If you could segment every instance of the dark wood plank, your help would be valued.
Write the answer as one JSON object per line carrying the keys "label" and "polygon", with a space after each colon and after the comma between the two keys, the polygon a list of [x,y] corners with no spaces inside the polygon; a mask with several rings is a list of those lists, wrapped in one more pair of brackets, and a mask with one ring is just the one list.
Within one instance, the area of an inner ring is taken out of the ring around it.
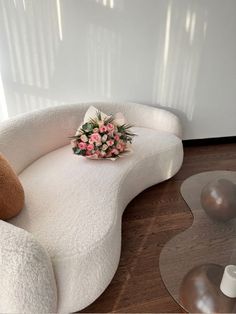
{"label": "dark wood plank", "polygon": [[192,222],[192,215],[180,194],[179,190],[182,182],[191,175],[204,171],[213,170],[236,170],[236,144],[232,143],[230,144],[221,144],[217,145],[185,147],[185,156],[183,166],[177,175],[172,179],[152,187],[146,190],[136,197],[127,207],[123,216],[122,233],[122,251],[120,263],[117,271],[111,283],[104,293],[92,304],[81,312],[86,313],[105,313],[109,312],[138,313],[181,313],[183,311],[174,301],[165,288],[160,275],[159,268],[159,255],[164,244],[175,235],[189,227]]}

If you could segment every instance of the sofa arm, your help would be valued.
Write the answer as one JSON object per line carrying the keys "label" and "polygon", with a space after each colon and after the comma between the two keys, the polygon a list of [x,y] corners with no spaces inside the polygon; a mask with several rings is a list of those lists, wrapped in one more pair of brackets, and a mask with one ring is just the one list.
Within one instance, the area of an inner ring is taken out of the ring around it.
{"label": "sofa arm", "polygon": [[171,112],[170,111],[155,107],[148,106],[136,104],[135,114],[134,117],[136,121],[136,125],[144,127],[151,128],[158,130],[167,132],[175,135],[181,139],[182,139],[182,127],[179,119],[176,115]]}
{"label": "sofa arm", "polygon": [[33,236],[24,230],[16,227],[4,221],[0,221],[0,306],[0,313],[55,313],[57,309],[57,290],[53,271],[51,261],[43,247],[35,240]]}
{"label": "sofa arm", "polygon": [[176,115],[169,111],[163,109],[155,108],[154,107],[153,114],[153,118],[154,120],[156,116],[157,125],[159,125],[159,127],[158,128],[162,130],[173,134],[182,139],[182,127],[179,119]]}

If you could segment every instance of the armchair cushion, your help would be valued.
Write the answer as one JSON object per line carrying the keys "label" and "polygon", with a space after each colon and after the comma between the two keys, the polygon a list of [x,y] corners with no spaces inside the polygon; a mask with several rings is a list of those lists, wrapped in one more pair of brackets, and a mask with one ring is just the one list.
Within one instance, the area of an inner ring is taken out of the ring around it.
{"label": "armchair cushion", "polygon": [[17,176],[6,159],[0,153],[0,219],[6,220],[13,217],[19,213],[23,207],[24,203],[24,191],[22,186]]}
{"label": "armchair cushion", "polygon": [[57,308],[57,293],[53,270],[50,259],[45,250],[35,239],[31,234],[24,230],[16,227],[4,221],[0,221],[0,313],[49,313],[56,312]]}

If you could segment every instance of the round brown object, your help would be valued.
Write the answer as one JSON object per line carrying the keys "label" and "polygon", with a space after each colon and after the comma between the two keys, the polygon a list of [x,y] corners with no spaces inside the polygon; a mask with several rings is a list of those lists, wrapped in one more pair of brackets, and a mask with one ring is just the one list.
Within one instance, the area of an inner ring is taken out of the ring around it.
{"label": "round brown object", "polygon": [[8,162],[0,153],[0,219],[4,220],[12,218],[20,212],[24,205],[24,191],[22,186],[17,176]]}
{"label": "round brown object", "polygon": [[229,220],[236,217],[236,184],[228,180],[224,179],[220,179],[211,182],[204,187],[201,194],[201,202],[202,206],[208,215],[218,220],[225,221]]}
{"label": "round brown object", "polygon": [[215,264],[204,264],[196,267],[189,271],[182,281],[180,289],[180,301],[181,305],[191,313],[235,313],[236,305],[236,298],[230,298],[226,296],[222,293],[220,289],[220,285],[224,270],[223,266]]}

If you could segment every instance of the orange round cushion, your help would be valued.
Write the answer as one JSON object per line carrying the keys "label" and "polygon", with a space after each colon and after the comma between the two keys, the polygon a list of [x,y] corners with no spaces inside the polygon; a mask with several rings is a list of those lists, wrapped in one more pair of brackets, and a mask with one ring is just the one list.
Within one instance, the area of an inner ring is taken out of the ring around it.
{"label": "orange round cushion", "polygon": [[5,220],[11,218],[15,216],[20,212],[24,205],[24,191],[22,186],[17,176],[12,168],[6,159],[0,153],[0,219]]}

